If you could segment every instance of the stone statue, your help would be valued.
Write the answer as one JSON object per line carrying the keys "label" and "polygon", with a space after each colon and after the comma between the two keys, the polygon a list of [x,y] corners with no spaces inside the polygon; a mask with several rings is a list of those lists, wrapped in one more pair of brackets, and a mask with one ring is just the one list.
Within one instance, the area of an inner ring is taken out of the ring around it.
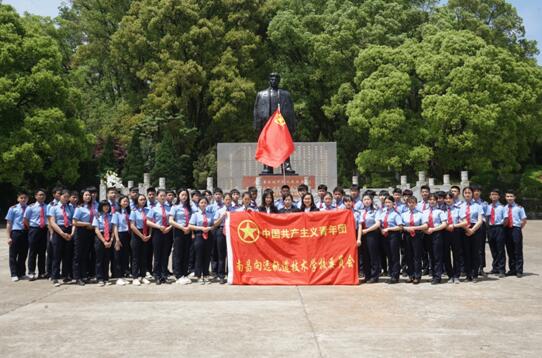
{"label": "stone statue", "polygon": [[[253,118],[253,125],[259,136],[267,121],[275,111],[280,103],[281,113],[286,123],[292,137],[296,127],[296,121],[293,102],[290,94],[287,90],[279,88],[280,76],[278,73],[271,73],[269,76],[269,88],[258,92],[254,106]],[[291,168],[290,158],[288,158],[283,165],[284,173],[288,175],[295,175],[295,171]],[[273,174],[273,168],[265,165],[261,175],[268,175]]]}

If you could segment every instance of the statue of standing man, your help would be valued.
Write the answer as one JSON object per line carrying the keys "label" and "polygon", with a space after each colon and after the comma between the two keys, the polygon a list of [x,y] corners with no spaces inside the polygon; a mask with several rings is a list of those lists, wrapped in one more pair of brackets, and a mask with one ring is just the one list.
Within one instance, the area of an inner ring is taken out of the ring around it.
{"label": "statue of standing man", "polygon": [[[285,120],[291,135],[293,136],[296,125],[296,121],[293,102],[290,93],[286,90],[278,87],[280,82],[280,75],[277,73],[271,73],[269,76],[269,88],[258,92],[254,106],[253,118],[253,125],[259,136],[262,130],[265,126],[268,120],[280,104],[280,110],[282,115]],[[284,173],[287,175],[295,175],[295,171],[291,168],[290,157],[283,163]],[[273,174],[273,168],[269,166],[265,165],[260,175],[268,175]]]}

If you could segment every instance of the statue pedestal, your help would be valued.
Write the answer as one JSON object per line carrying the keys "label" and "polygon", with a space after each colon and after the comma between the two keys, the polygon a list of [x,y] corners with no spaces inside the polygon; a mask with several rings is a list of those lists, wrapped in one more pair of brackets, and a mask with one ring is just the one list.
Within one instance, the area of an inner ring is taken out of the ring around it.
{"label": "statue pedestal", "polygon": [[[331,191],[337,184],[337,154],[335,142],[301,142],[295,144],[295,151],[291,157],[292,169],[298,174],[293,176],[287,175],[286,179],[288,186],[292,187],[304,183],[304,177],[309,177],[310,188],[315,191],[317,184],[326,184]],[[230,190],[234,188],[244,190],[249,186],[255,186],[255,179],[262,171],[263,165],[255,160],[256,143],[217,143],[217,185],[224,190]],[[275,184],[266,186],[268,180],[282,182],[279,186],[283,185],[284,179],[281,173],[281,167],[274,169],[274,175],[262,176],[262,188],[275,187]],[[288,183],[295,178],[301,178],[295,180],[296,185]]]}
{"label": "statue pedestal", "polygon": [[250,186],[256,186],[256,178],[260,178],[261,182],[261,187],[263,191],[268,188],[272,189],[277,199],[282,185],[287,184],[291,189],[292,194],[297,197],[297,187],[301,184],[305,184],[305,177],[309,179],[309,188],[315,188],[317,184],[316,183],[315,176],[305,176],[292,175],[284,177],[283,175],[269,175],[265,176],[243,176],[242,185],[243,188],[247,188]]}

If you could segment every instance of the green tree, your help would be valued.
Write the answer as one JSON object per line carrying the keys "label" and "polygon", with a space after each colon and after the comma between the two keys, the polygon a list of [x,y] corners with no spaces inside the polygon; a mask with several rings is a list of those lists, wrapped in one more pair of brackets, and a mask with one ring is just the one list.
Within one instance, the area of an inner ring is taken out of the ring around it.
{"label": "green tree", "polygon": [[122,173],[122,178],[127,181],[130,180],[136,183],[141,182],[145,171],[145,160],[142,152],[140,134],[136,131],[133,132],[130,144],[127,150],[128,154],[126,159]]}

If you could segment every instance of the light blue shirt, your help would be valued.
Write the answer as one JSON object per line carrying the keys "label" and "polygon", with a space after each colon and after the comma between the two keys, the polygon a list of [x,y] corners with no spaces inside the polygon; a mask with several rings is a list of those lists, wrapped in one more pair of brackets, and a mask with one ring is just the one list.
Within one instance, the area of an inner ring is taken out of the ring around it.
{"label": "light blue shirt", "polygon": [[22,207],[20,203],[10,207],[5,218],[5,220],[11,222],[12,226],[12,230],[25,230],[23,220],[25,212],[28,208],[28,205],[24,207]]}
{"label": "light blue shirt", "polygon": [[[190,219],[190,224],[196,226],[204,226],[204,217],[201,211],[199,209],[197,212],[193,213]],[[214,222],[214,218],[209,216],[210,215],[206,215],[207,219],[207,223],[206,227],[208,227],[212,226]]]}
{"label": "light blue shirt", "polygon": [[278,210],[282,210],[280,209],[284,208],[284,201],[281,197],[281,199],[279,199],[274,202],[275,206],[277,209]]}
{"label": "light blue shirt", "polygon": [[172,218],[173,216],[174,221],[184,227],[188,225],[190,218],[191,214],[190,209],[186,208],[185,208],[183,204],[179,204],[174,206],[173,206],[169,214]]}
{"label": "light blue shirt", "polygon": [[129,227],[130,219],[129,221],[130,213],[129,215],[126,209],[120,209],[114,214],[118,217],[116,218],[118,230],[120,232],[127,232],[129,231]]}
{"label": "light blue shirt", "polygon": [[[169,219],[168,221],[169,214],[168,209],[165,205],[163,206],[159,203],[157,203],[155,207],[149,212],[149,219],[150,219],[155,223],[161,226],[164,219],[166,223],[165,227],[169,225]],[[164,212],[163,213],[162,208],[164,208]]]}
{"label": "light blue shirt", "polygon": [[41,205],[37,202],[29,206],[25,212],[24,217],[25,218],[29,221],[29,225],[30,227],[39,228],[40,224],[40,213],[43,208],[43,213],[45,226],[47,226],[47,205],[43,203]]}
{"label": "light blue shirt", "polygon": [[[483,216],[483,212],[482,207],[478,204],[472,201],[471,200],[470,207],[470,223],[475,225],[477,221],[479,216]],[[461,220],[466,220],[467,215],[466,214],[469,206],[466,202],[460,209],[460,216]]]}
{"label": "light blue shirt", "polygon": [[355,227],[357,231],[358,229],[362,219],[361,218],[361,213],[358,211],[354,209],[352,209],[353,215],[354,215]]}
{"label": "light blue shirt", "polygon": [[[447,219],[447,223],[450,225],[451,224],[457,224],[461,222],[460,212],[460,208],[457,205],[453,204],[453,205],[449,207],[447,205],[444,211],[445,214]],[[451,222],[449,222],[448,217],[448,209],[450,210],[451,218],[452,218]]]}
{"label": "light blue shirt", "polygon": [[423,213],[425,210],[429,209],[429,205],[428,201],[424,201],[422,200],[417,204],[416,208],[418,211]]}
{"label": "light blue shirt", "polygon": [[134,223],[139,230],[142,230],[144,226],[145,218],[148,218],[150,210],[147,206],[143,208],[135,208],[137,209],[131,211],[130,216],[130,222]]}
{"label": "light blue shirt", "polygon": [[360,224],[362,224],[364,228],[368,228],[374,225],[378,219],[377,220],[378,215],[378,211],[374,208],[372,209],[369,207],[363,207],[361,211],[360,212]]}
{"label": "light blue shirt", "polygon": [[[422,213],[416,209],[415,208],[412,212],[408,207],[406,211],[401,214],[401,218],[405,226],[420,226],[424,224],[424,217],[423,213]],[[413,224],[411,224],[411,215],[412,213]]]}
{"label": "light blue shirt", "polygon": [[147,203],[147,207],[150,209],[154,209],[158,203],[157,199],[152,202],[148,200]]}
{"label": "light blue shirt", "polygon": [[437,227],[443,223],[447,223],[447,215],[441,210],[436,207],[432,208],[430,208],[423,212],[423,217],[424,223],[430,224],[429,223],[429,218],[431,217],[433,221],[433,227]]}
{"label": "light blue shirt", "polygon": [[397,203],[396,201],[395,206],[395,210],[400,214],[404,213],[405,212],[409,211],[408,206],[406,205],[402,202]]}
{"label": "light blue shirt", "polygon": [[387,214],[387,220],[388,228],[391,228],[403,225],[403,222],[401,216],[396,210],[392,209],[386,209],[388,208],[381,210],[380,215],[378,219],[380,222],[381,227],[384,228],[386,216]]}
{"label": "light blue shirt", "polygon": [[[505,211],[504,206],[500,203],[495,204],[497,205],[492,204],[488,204],[485,210],[485,215],[487,218],[486,222],[491,226],[494,225],[502,225],[504,221],[505,215]],[[491,212],[493,207],[494,209],[494,222],[492,225],[491,220]]]}
{"label": "light blue shirt", "polygon": [[515,203],[511,206],[507,204],[504,208],[504,216],[506,220],[508,220],[509,210],[511,208],[512,208],[512,212],[513,226],[516,227],[521,227],[521,225],[522,221],[526,219],[526,214],[524,208]]}
{"label": "light blue shirt", "polygon": [[[473,201],[482,207],[482,212],[485,213],[487,209],[488,205],[488,203],[480,198],[478,200],[474,200],[473,198]],[[485,222],[485,214],[483,214],[482,217]]]}
{"label": "light blue shirt", "polygon": [[96,207],[92,207],[92,219],[91,217],[91,209],[87,206],[89,205],[83,205],[76,208],[74,214],[73,218],[80,222],[92,223],[93,218],[98,215],[97,212]]}
{"label": "light blue shirt", "polygon": [[337,210],[337,207],[336,206],[332,204],[329,206],[328,206],[324,204],[323,205],[320,209],[320,211],[330,211]]}
{"label": "light blue shirt", "polygon": [[[55,221],[58,226],[63,226],[68,227],[72,226],[72,221],[74,213],[74,210],[72,206],[68,204],[62,205],[64,204],[60,204],[50,207],[47,217],[54,217]],[[64,210],[67,217],[68,222],[66,224],[64,221]]]}
{"label": "light blue shirt", "polygon": [[105,217],[107,216],[109,224],[109,230],[111,237],[113,232],[112,229],[113,229],[113,225],[117,225],[117,215],[111,214],[110,212],[106,214],[102,214],[98,216],[94,217],[93,221],[92,226],[99,229],[100,232],[103,232],[104,230]]}

